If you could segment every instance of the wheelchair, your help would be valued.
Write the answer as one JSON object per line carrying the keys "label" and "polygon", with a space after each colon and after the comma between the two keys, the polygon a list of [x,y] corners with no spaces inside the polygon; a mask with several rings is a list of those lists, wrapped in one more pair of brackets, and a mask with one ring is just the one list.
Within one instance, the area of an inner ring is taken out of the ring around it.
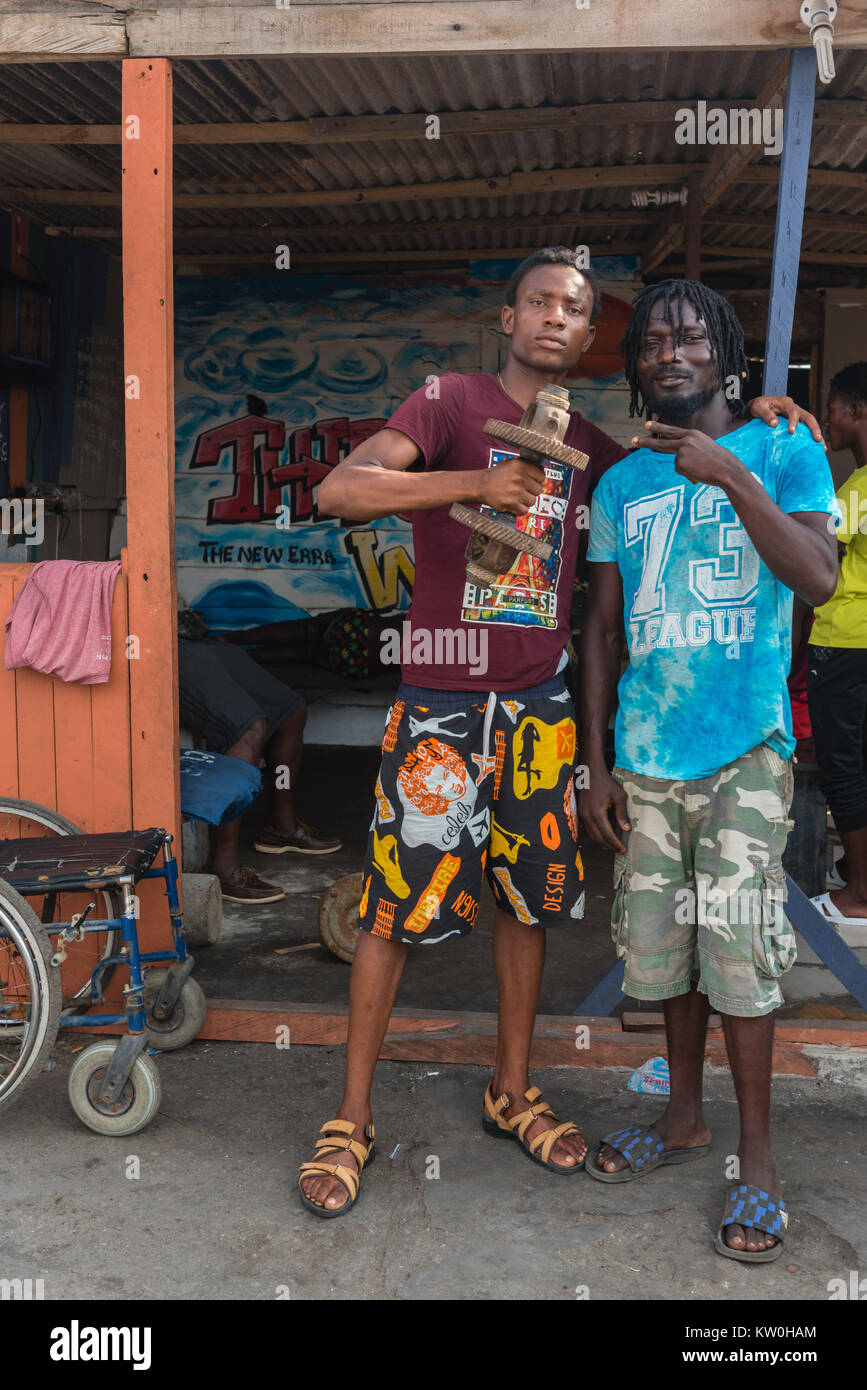
{"label": "wheelchair", "polygon": [[[100,1134],[126,1136],[143,1129],[158,1111],[161,1095],[160,1074],[147,1049],[172,1050],[183,1046],[198,1034],[205,1020],[206,998],[191,973],[195,962],[187,947],[178,895],[178,867],[172,851],[173,836],[162,829],[86,834],[63,816],[37,804],[0,796],[0,1111],[12,1104],[49,1063],[59,1030],[110,1024],[127,1026],[120,1039],[104,1038],[81,1051],[70,1072],[68,1092],[74,1111],[87,1127]],[[138,941],[139,900],[134,891],[137,882],[151,877],[164,880],[173,939],[173,950],[141,953]],[[119,968],[125,973],[122,1012],[93,1012],[104,1000],[107,983]],[[93,916],[100,901],[103,915]]]}

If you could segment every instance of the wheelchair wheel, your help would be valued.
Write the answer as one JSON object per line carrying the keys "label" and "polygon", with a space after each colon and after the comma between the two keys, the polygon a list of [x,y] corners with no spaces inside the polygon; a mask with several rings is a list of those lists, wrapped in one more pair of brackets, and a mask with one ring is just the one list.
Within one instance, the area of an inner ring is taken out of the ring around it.
{"label": "wheelchair wheel", "polygon": [[168,974],[167,969],[153,968],[147,971],[145,978],[146,1031],[149,1045],[161,1051],[177,1050],[196,1038],[204,1023],[207,1010],[206,998],[199,984],[190,976],[184,982],[171,1017],[163,1022],[152,1017],[152,1006],[156,995]]}
{"label": "wheelchair wheel", "polygon": [[[99,961],[119,952],[123,935],[118,928],[104,931],[87,933],[82,941],[67,943],[67,957],[62,966],[63,1013],[70,1014],[86,1012],[90,1006],[92,993],[91,974]],[[83,834],[81,827],[55,811],[35,803],[0,795],[0,840]],[[82,890],[75,893],[50,894],[31,900],[44,925],[70,920],[93,896]],[[123,910],[122,892],[108,888],[98,891],[96,915],[106,919],[119,917]],[[102,972],[101,981],[104,990],[116,967],[110,965]]]}
{"label": "wheelchair wheel", "polygon": [[92,1131],[109,1136],[125,1136],[133,1134],[144,1128],[158,1111],[161,1097],[161,1083],[158,1069],[152,1059],[145,1053],[140,1054],[118,1099],[108,1108],[97,1100],[97,1088],[118,1044],[112,1043],[97,1043],[87,1048],[77,1059],[70,1074],[68,1086],[69,1099],[76,1114]]}
{"label": "wheelchair wheel", "polygon": [[47,934],[27,900],[0,880],[0,1108],[8,1107],[18,1099],[25,1086],[38,1075],[53,1049],[58,1031],[61,1008],[61,991],[58,970],[51,965],[52,947]]}

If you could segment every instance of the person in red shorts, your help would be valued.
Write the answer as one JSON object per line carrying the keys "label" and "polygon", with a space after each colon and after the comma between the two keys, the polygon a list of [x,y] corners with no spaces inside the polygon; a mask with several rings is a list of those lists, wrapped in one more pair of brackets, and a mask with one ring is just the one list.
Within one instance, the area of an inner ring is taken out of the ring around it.
{"label": "person in red shorts", "polygon": [[[517,424],[542,387],[562,383],[592,342],[602,298],[594,272],[576,267],[575,251],[558,246],[537,251],[518,266],[509,283],[501,321],[510,346],[502,374],[446,374],[415,392],[392,416],[388,426],[359,445],[320,485],[319,509],[356,522],[411,512],[415,559],[412,605],[401,644],[403,680],[387,718],[363,875],[360,932],[352,969],[345,1091],[335,1118],[321,1127],[314,1161],[302,1164],[299,1183],[303,1205],[324,1218],[344,1215],[357,1201],[361,1172],[374,1153],[370,1084],[409,948],[465,936],[472,930],[485,880],[495,895],[494,960],[498,986],[498,1036],[494,1074],[483,1096],[482,1121],[487,1134],[515,1139],[535,1162],[560,1175],[582,1170],[587,1146],[576,1124],[558,1119],[529,1079],[529,1053],[545,958],[545,928],[570,927],[583,917],[583,892],[573,777],[577,756],[573,705],[564,681],[571,601],[579,549],[586,540],[590,496],[599,478],[626,450],[574,411],[563,443],[589,456],[584,471],[547,461],[543,468],[522,460],[483,432],[489,417]],[[469,530],[448,515],[454,501],[524,518],[519,525],[551,547],[545,560],[522,556],[488,588],[467,580],[465,551]],[[773,406],[763,400],[752,408],[768,420]]]}

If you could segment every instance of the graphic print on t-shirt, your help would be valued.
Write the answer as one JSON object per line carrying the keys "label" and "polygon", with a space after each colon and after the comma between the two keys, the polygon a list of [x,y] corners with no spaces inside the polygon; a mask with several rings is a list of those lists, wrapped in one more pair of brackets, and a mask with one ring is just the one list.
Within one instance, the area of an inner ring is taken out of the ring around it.
{"label": "graphic print on t-shirt", "polygon": [[[615,744],[620,768],[673,782],[707,777],[764,743],[784,760],[794,751],[787,683],[793,593],[762,561],[740,515],[723,487],[687,480],[671,456],[640,449],[605,472],[593,496],[588,563],[616,563],[621,575],[629,662],[619,681]],[[791,435],[784,420],[774,430],[756,419],[735,427],[716,440],[761,486],[780,510],[790,515],[835,511],[832,479],[823,449],[800,423]]]}
{"label": "graphic print on t-shirt", "polygon": [[[488,587],[466,581],[461,616],[464,622],[499,623],[555,629],[557,625],[557,584],[560,572],[563,530],[571,484],[571,469],[564,465],[545,461],[545,485],[529,512],[519,517],[498,512],[486,506],[479,508],[483,513],[517,525],[518,529],[550,545],[552,552],[547,561],[525,554],[519,554],[512,568]],[[488,466],[492,467],[516,455],[512,452],[491,448]]]}
{"label": "graphic print on t-shirt", "polygon": [[[685,485],[681,484],[625,503],[622,510],[622,526],[626,547],[641,547],[641,573],[627,617],[633,659],[655,648],[704,647],[711,641],[726,647],[726,657],[739,657],[741,642],[754,642],[756,617],[755,597],[759,586],[759,557],[728,497],[719,486],[703,485],[693,492],[687,505],[689,529],[676,539],[684,510]],[[696,551],[701,558],[688,558],[688,590],[678,589],[679,604],[668,599],[666,578],[673,552],[677,558],[686,543],[688,555]],[[711,546],[702,545],[705,525]]]}

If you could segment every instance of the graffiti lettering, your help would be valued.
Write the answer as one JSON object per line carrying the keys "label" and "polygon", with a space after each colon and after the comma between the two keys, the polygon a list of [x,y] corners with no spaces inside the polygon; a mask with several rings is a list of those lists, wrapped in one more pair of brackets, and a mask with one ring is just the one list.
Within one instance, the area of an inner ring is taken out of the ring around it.
{"label": "graffiti lettering", "polygon": [[379,533],[372,529],[350,531],[344,538],[345,549],[355,564],[359,580],[364,590],[369,606],[376,610],[387,611],[397,606],[402,591],[411,595],[414,574],[414,564],[404,544],[396,544],[386,548],[378,558],[376,551]]}
{"label": "graffiti lettering", "polygon": [[215,542],[199,541],[202,562],[206,564],[252,565],[275,566],[281,564],[300,565],[310,568],[329,568],[338,565],[338,558],[324,548],[293,545],[285,547],[273,547],[265,545],[221,545]]}
{"label": "graffiti lettering", "polygon": [[350,421],[345,416],[319,422],[315,426],[294,431],[289,442],[289,462],[275,470],[274,481],[288,487],[291,522],[316,524],[322,521],[331,521],[330,516],[320,516],[316,502],[315,487],[353,448],[386,425],[386,419],[372,418]]}
{"label": "graffiti lettering", "polygon": [[248,563],[253,564],[263,563],[263,552],[265,552],[265,563],[276,563],[281,553],[270,547],[266,548],[260,545],[254,546],[239,545],[237,559],[240,564]]}
{"label": "graffiti lettering", "polygon": [[221,545],[211,542],[197,542],[202,553],[202,560],[204,564],[219,563],[234,563],[234,545]]}
{"label": "graffiti lettering", "polygon": [[290,545],[286,551],[286,558],[289,563],[307,565],[311,567],[322,566],[333,566],[337,564],[337,558],[330,552],[317,547],[311,548],[302,547],[295,545]]}
{"label": "graffiti lettering", "polygon": [[229,497],[210,499],[207,519],[209,524],[257,521],[275,516],[281,500],[281,490],[271,480],[285,441],[285,425],[279,421],[251,414],[236,420],[231,420],[200,435],[196,442],[190,464],[191,469],[217,465],[224,450],[230,450],[235,489]]}
{"label": "graffiti lettering", "polygon": [[228,524],[280,519],[284,487],[289,491],[289,521],[317,524],[321,519],[316,504],[316,487],[330,471],[355,446],[387,423],[381,418],[348,421],[346,417],[318,422],[315,427],[295,430],[289,440],[288,462],[279,462],[286,440],[285,422],[262,415],[250,414],[210,429],[197,437],[189,467],[193,469],[217,465],[224,451],[229,450],[235,485],[231,496],[209,499],[207,524]]}

